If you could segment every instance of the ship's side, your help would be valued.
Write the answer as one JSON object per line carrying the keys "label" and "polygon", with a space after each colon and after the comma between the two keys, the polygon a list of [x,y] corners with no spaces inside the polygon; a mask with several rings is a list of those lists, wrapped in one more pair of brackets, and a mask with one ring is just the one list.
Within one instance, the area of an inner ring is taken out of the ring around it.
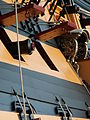
{"label": "ship's side", "polygon": [[[44,43],[40,42],[41,47],[45,50],[46,54],[38,50],[38,44],[37,46],[31,55],[25,54],[21,55],[22,59],[21,63],[22,69],[23,78],[24,90],[28,98],[28,99],[35,109],[37,113],[37,114],[52,115],[56,115],[55,109],[58,105],[57,101],[56,101],[55,97],[57,97],[64,100],[68,106],[71,112],[73,117],[82,118],[86,118],[86,113],[87,109],[86,102],[89,106],[90,104],[90,96],[85,88],[82,84],[82,79],[80,78],[72,67],[70,63],[69,63],[61,52],[57,47],[57,45],[55,39],[45,42]],[[16,112],[16,108],[20,107],[20,105],[17,105],[17,96],[13,93],[13,89],[17,92],[22,102],[21,95],[21,87],[19,71],[19,62],[18,60],[13,58],[12,54],[10,54],[3,41],[2,38],[4,34],[0,36],[0,49],[1,47],[0,54],[0,111],[3,111]],[[6,33],[9,37],[12,42],[15,42],[17,39],[16,29],[16,25],[11,26],[3,28]],[[22,41],[27,39],[29,35],[27,31],[26,32],[19,28],[19,40]],[[41,29],[44,30],[48,28],[48,25],[40,25]],[[49,64],[47,60],[46,56],[48,56],[52,64]],[[6,1],[1,0],[1,4],[5,4]],[[3,31],[0,27],[0,34]],[[2,10],[5,12],[7,11]],[[44,57],[43,56],[42,54],[44,54]],[[27,106],[26,109],[28,108]]]}

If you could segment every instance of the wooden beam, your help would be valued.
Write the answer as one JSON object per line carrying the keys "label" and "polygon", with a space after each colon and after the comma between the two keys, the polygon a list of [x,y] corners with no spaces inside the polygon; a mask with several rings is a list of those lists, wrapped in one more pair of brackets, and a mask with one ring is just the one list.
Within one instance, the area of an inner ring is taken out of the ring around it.
{"label": "wooden beam", "polygon": [[[36,114],[38,115],[34,115],[34,118],[36,118],[40,117],[41,119],[42,120],[61,120],[61,117],[59,116],[46,115],[42,115]],[[73,117],[72,120],[90,120],[86,118],[77,118]]]}
{"label": "wooden beam", "polygon": [[38,39],[42,41],[43,42],[54,38],[62,35],[62,34],[66,34],[65,33],[72,30],[76,28],[76,27],[73,23],[69,22],[64,22],[66,23],[61,23],[61,24],[49,29],[44,31],[40,33],[35,35],[35,39]]}
{"label": "wooden beam", "polygon": [[[28,5],[27,5],[23,7],[18,9],[18,19],[19,23],[21,21],[27,20],[25,19],[36,16],[39,14],[45,13],[44,12],[44,8],[35,4],[30,4]],[[7,26],[12,26],[10,25],[16,24],[15,11],[11,11],[13,12],[10,12],[6,14],[0,16],[0,24]]]}
{"label": "wooden beam", "polygon": [[[0,112],[0,119],[3,120],[11,120],[9,119],[14,120],[19,120],[19,118],[18,113],[13,112],[1,111]],[[44,120],[61,120],[61,117],[60,116],[48,115],[43,115],[35,114],[33,115],[34,119],[35,120],[41,120],[39,119]],[[73,116],[72,120],[90,120],[90,119],[82,118],[74,118]],[[27,114],[27,116],[28,116],[28,115]]]}

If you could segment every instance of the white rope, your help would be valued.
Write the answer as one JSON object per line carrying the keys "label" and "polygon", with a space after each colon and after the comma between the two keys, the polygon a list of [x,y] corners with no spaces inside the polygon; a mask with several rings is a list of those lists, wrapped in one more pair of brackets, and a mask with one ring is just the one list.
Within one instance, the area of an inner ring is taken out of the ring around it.
{"label": "white rope", "polygon": [[21,88],[21,92],[23,101],[24,111],[25,120],[27,120],[26,114],[25,101],[24,94],[23,81],[22,73],[21,62],[20,51],[20,47],[18,33],[19,33],[18,30],[18,21],[17,8],[17,0],[15,0],[15,8],[16,20],[16,24],[17,38],[18,49],[19,63],[19,68],[20,76]]}
{"label": "white rope", "polygon": [[79,13],[81,13],[89,17],[90,17],[90,12],[84,9],[79,6],[80,8],[79,9]]}
{"label": "white rope", "polygon": [[88,88],[85,84],[81,78],[80,80],[82,84],[86,90],[89,96],[90,96],[90,92]]}
{"label": "white rope", "polygon": [[59,100],[59,104],[61,108],[63,113],[64,113],[65,120],[67,120],[66,113],[62,105],[61,104]]}

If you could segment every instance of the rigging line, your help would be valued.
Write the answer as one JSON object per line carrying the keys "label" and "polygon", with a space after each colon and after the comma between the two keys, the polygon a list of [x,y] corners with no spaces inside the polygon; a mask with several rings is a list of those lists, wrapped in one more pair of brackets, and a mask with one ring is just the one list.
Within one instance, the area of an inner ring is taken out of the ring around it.
{"label": "rigging line", "polygon": [[[66,6],[65,6],[65,10],[67,15],[68,20],[71,21],[70,16],[69,18],[68,12],[66,8]],[[64,1],[65,0],[62,0],[63,4],[65,5]]]}
{"label": "rigging line", "polygon": [[84,87],[89,95],[90,97],[90,92],[88,88],[83,81],[83,80],[80,79],[81,82]]}
{"label": "rigging line", "polygon": [[74,0],[71,0],[71,4],[74,5]]}
{"label": "rigging line", "polygon": [[59,99],[55,96],[55,97],[58,102],[59,106],[61,109],[64,115],[65,119],[66,120],[67,120],[66,112],[65,111]]}
{"label": "rigging line", "polygon": [[16,24],[17,38],[18,50],[19,64],[19,70],[20,74],[21,88],[21,92],[23,100],[24,112],[24,114],[25,120],[27,120],[26,114],[25,101],[24,94],[23,81],[22,73],[21,62],[20,51],[20,47],[18,33],[19,33],[18,28],[18,20],[17,7],[17,0],[15,0],[15,8],[16,20]]}
{"label": "rigging line", "polygon": [[84,9],[79,6],[80,8],[79,7],[80,11],[79,9],[78,13],[81,13],[85,15],[90,16],[90,12],[88,12],[88,11]]}
{"label": "rigging line", "polygon": [[[57,1],[53,10],[51,13],[51,17],[50,15],[49,22],[51,20],[53,16],[58,4],[59,4],[59,0],[57,0]],[[52,2],[51,9],[50,7],[49,12],[51,11],[53,7],[53,3]],[[55,1],[56,0],[54,0],[54,1]]]}
{"label": "rigging line", "polygon": [[82,85],[83,85],[87,92],[90,97],[90,92],[86,85],[85,85],[83,81],[76,72],[69,62],[67,61],[68,62],[70,66],[76,74],[76,75],[79,79]]}

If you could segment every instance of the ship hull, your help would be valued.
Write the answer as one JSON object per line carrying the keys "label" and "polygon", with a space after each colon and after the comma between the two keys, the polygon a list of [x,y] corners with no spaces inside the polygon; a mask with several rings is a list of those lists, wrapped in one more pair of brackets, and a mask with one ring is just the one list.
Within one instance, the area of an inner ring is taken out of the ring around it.
{"label": "ship hull", "polygon": [[[44,114],[51,115],[55,115],[55,107],[57,106],[57,102],[55,100],[55,96],[59,96],[59,97],[64,99],[70,108],[72,112],[74,117],[81,117],[85,118],[86,116],[86,109],[85,102],[89,103],[90,98],[87,93],[84,87],[81,85],[71,82],[55,77],[38,72],[37,72],[23,68],[23,69],[24,89],[29,99],[36,110],[38,114]],[[12,65],[2,62],[0,62],[0,100],[0,110],[11,111],[11,103],[17,101],[16,97],[13,93],[12,89],[15,89],[18,93],[20,96],[21,92],[21,87],[19,77],[19,68],[16,66]]]}

